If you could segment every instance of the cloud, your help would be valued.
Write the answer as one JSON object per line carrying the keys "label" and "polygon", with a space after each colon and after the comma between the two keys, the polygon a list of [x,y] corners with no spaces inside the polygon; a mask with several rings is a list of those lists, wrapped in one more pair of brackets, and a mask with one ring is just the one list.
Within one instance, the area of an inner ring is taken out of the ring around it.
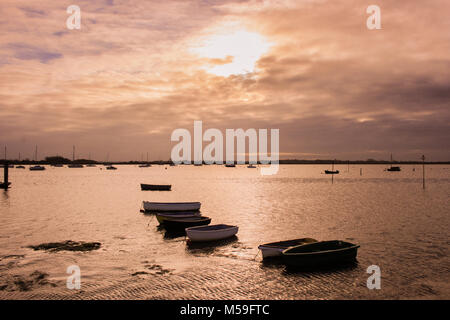
{"label": "cloud", "polygon": [[[42,1],[34,6],[24,1],[4,0],[0,6],[2,18],[0,36],[0,144],[8,144],[9,151],[31,150],[38,143],[42,154],[72,152],[68,145],[76,144],[80,153],[96,150],[101,161],[109,151],[112,159],[127,160],[151,148],[155,157],[168,158],[171,149],[170,134],[176,128],[191,128],[194,120],[203,120],[204,127],[229,128],[280,128],[281,151],[285,157],[299,156],[309,158],[324,157],[362,159],[371,157],[386,158],[394,151],[397,159],[415,159],[418,153],[424,152],[434,160],[448,160],[450,156],[450,76],[450,46],[449,21],[446,17],[450,4],[444,0],[396,2],[379,0],[382,16],[382,30],[367,30],[365,4],[355,0],[337,1],[139,1],[118,0],[78,1],[82,13],[81,30],[68,30],[65,25],[69,1]],[[191,50],[201,45],[201,40],[218,33],[225,34],[237,29],[260,34],[273,45],[256,62],[256,72],[222,77],[208,73],[204,69],[230,64],[236,57],[207,58],[196,55]]]}
{"label": "cloud", "polygon": [[24,43],[11,43],[4,46],[13,52],[12,55],[16,58],[22,60],[37,60],[43,63],[47,63],[51,60],[61,58],[63,55],[57,52],[51,52],[46,50],[42,48],[31,46]]}

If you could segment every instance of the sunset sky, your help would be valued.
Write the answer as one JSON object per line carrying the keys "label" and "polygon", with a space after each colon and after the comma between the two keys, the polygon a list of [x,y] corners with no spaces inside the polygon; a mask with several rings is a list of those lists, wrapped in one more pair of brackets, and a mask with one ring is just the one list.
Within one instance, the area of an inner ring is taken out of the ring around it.
{"label": "sunset sky", "polygon": [[[39,145],[39,156],[59,154],[72,158],[72,144],[77,146],[77,156],[104,161],[108,152],[111,160],[138,160],[148,151],[152,160],[169,158],[171,149],[175,144],[170,141],[171,132],[178,128],[192,129],[194,120],[202,120],[204,128],[280,129],[280,159],[388,159],[392,152],[396,160],[419,160],[423,152],[431,161],[450,160],[450,0],[401,0],[395,1],[329,0],[220,0],[188,1],[74,0],[42,1],[0,0],[0,154],[3,158],[3,146],[7,145],[9,158],[25,157],[32,158],[35,145]],[[67,7],[74,4],[81,8],[81,30],[70,30],[66,27]],[[368,30],[366,8],[374,3],[381,8],[381,30]]]}

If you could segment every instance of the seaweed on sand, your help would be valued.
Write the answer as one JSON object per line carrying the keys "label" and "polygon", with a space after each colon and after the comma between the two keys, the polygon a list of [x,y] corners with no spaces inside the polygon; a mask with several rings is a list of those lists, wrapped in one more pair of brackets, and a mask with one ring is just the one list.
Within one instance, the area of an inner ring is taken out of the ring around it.
{"label": "seaweed on sand", "polygon": [[67,240],[68,241],[59,242],[45,243],[33,246],[33,244],[27,247],[36,250],[45,250],[53,252],[62,251],[88,251],[100,249],[101,243],[97,242],[87,242]]}

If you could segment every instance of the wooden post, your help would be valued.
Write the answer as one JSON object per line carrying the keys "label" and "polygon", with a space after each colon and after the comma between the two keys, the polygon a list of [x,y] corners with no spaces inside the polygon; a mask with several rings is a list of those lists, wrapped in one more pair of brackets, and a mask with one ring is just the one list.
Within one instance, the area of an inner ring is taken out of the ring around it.
{"label": "wooden post", "polygon": [[422,155],[423,165],[423,189],[425,189],[425,157],[426,156]]}
{"label": "wooden post", "polygon": [[6,160],[4,163],[4,189],[6,190],[8,189],[9,181],[8,173],[9,165]]}
{"label": "wooden post", "polygon": [[360,168],[360,176],[362,176],[362,168]]}

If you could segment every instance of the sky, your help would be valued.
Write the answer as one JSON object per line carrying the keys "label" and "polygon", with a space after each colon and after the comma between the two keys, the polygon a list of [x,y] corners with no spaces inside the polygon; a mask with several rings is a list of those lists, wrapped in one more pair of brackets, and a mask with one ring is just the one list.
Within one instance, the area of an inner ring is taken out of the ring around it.
{"label": "sky", "polygon": [[[77,158],[90,158],[102,161],[120,161],[145,159],[148,151],[151,160],[169,159],[172,147],[171,134],[177,128],[193,129],[193,120],[202,120],[204,128],[230,129],[280,129],[280,159],[389,159],[391,152],[396,160],[419,160],[424,153],[430,161],[450,161],[450,2],[446,0],[369,1],[357,0],[182,0],[160,1],[104,0],[37,1],[1,0],[0,6],[0,148],[7,146],[7,158],[33,158],[35,146],[39,148],[39,158],[49,155],[72,157],[72,146],[76,144]],[[381,12],[381,29],[368,30],[366,22],[370,15],[365,11],[369,5],[379,5]],[[81,29],[68,30],[66,22],[70,15],[66,10],[72,4],[81,8]]]}

